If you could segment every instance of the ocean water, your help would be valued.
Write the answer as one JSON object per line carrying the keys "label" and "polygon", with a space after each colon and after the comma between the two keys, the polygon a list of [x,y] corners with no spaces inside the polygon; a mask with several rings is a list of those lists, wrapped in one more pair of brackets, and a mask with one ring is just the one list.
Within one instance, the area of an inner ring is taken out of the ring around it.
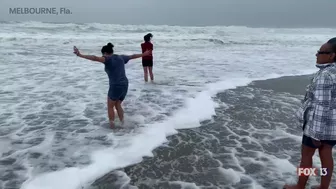
{"label": "ocean water", "polygon": [[[109,25],[99,24],[62,24],[31,22],[2,22],[0,26],[0,145],[0,187],[7,189],[11,188],[34,189],[68,189],[87,188],[97,179],[112,171],[142,162],[144,157],[154,158],[153,150],[170,142],[166,137],[178,134],[181,129],[191,129],[199,127],[202,121],[211,120],[215,114],[215,109],[223,105],[213,99],[217,94],[226,90],[246,85],[255,80],[273,78],[288,75],[310,74],[314,72],[315,53],[323,42],[334,36],[335,29],[322,28],[290,29],[257,28],[237,27],[204,27]],[[155,83],[144,83],[140,59],[130,61],[126,66],[127,75],[130,83],[128,95],[124,103],[126,127],[110,130],[107,125],[106,95],[108,90],[108,80],[102,64],[78,58],[71,52],[75,44],[83,54],[100,55],[100,48],[109,42],[114,43],[116,54],[128,54],[141,53],[140,45],[144,35],[149,32],[153,33]],[[222,173],[231,175],[233,180],[239,180],[240,174],[235,174],[235,170],[222,168]],[[256,181],[248,186],[262,188],[261,184]],[[234,144],[238,149],[241,144],[237,139]],[[233,150],[229,156],[236,156]],[[184,183],[181,179],[174,183]],[[214,137],[210,134],[203,137]],[[283,164],[281,161],[273,164]]]}

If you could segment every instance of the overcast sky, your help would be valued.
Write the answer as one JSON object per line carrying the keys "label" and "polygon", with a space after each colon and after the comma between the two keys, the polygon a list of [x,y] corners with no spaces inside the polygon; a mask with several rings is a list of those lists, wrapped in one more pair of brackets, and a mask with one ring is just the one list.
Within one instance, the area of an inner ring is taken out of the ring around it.
{"label": "overcast sky", "polygon": [[[29,20],[53,22],[93,22],[119,24],[143,24],[176,25],[198,26],[211,25],[242,25],[256,27],[336,27],[336,0],[233,0],[80,0],[0,0],[0,20],[11,21],[22,21]],[[33,8],[42,7],[51,8],[55,7],[58,11],[61,6],[70,9],[72,13],[71,15],[17,15],[9,14],[9,8],[27,8],[25,7]]]}

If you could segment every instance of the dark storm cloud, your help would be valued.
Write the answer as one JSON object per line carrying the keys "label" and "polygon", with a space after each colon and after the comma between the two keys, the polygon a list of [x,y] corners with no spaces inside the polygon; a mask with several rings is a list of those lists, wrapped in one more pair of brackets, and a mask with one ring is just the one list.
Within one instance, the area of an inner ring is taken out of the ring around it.
{"label": "dark storm cloud", "polygon": [[[117,0],[86,0],[82,1],[76,0],[57,0],[53,1],[33,0],[1,0],[0,5],[0,19],[17,21],[30,20],[54,22],[94,22],[120,24],[156,24],[179,25],[194,25],[198,26],[209,25],[242,25],[260,27],[264,26],[275,27],[335,27],[336,23],[334,16],[335,14],[336,0],[231,0]],[[9,14],[9,8],[14,8],[17,7],[55,7],[59,10],[62,6],[72,11],[72,15],[17,15]]]}

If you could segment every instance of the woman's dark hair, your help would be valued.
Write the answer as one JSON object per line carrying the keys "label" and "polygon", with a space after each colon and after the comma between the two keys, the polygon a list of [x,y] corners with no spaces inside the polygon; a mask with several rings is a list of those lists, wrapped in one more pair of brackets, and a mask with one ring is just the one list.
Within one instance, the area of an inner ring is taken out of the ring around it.
{"label": "woman's dark hair", "polygon": [[152,37],[154,36],[150,33],[148,33],[148,34],[144,36],[144,40],[145,42],[149,42],[151,37]]}
{"label": "woman's dark hair", "polygon": [[114,52],[113,49],[114,45],[112,43],[108,43],[108,44],[102,47],[101,52],[102,54],[107,53],[108,54],[112,54]]}
{"label": "woman's dark hair", "polygon": [[[335,37],[331,39],[327,42],[327,43],[331,45],[332,52],[335,53],[336,53],[336,37]],[[336,62],[336,57],[335,55],[334,62]]]}

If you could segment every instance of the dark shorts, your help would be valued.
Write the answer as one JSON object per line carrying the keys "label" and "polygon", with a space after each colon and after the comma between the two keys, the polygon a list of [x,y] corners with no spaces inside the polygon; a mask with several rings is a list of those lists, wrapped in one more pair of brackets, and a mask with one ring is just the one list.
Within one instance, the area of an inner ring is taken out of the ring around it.
{"label": "dark shorts", "polygon": [[[303,135],[302,142],[303,145],[313,148],[319,148],[320,146],[313,143],[314,139],[311,138],[307,136]],[[334,147],[336,145],[336,141],[326,140],[321,140],[320,142],[324,144],[330,145],[330,146]]]}
{"label": "dark shorts", "polygon": [[126,85],[111,85],[108,92],[108,97],[111,99],[109,100],[116,101],[123,101],[125,98],[127,94],[128,90],[128,84],[124,84]]}
{"label": "dark shorts", "polygon": [[[313,139],[310,137],[303,135],[302,140],[302,144],[309,147],[314,148],[319,148],[320,146],[316,144],[313,143],[314,139]],[[320,142],[324,144],[331,145],[329,146],[334,146],[336,145],[336,141],[334,140],[321,140]],[[305,126],[304,124],[303,131],[305,127]]]}
{"label": "dark shorts", "polygon": [[153,60],[142,60],[142,63],[143,67],[153,67]]}

